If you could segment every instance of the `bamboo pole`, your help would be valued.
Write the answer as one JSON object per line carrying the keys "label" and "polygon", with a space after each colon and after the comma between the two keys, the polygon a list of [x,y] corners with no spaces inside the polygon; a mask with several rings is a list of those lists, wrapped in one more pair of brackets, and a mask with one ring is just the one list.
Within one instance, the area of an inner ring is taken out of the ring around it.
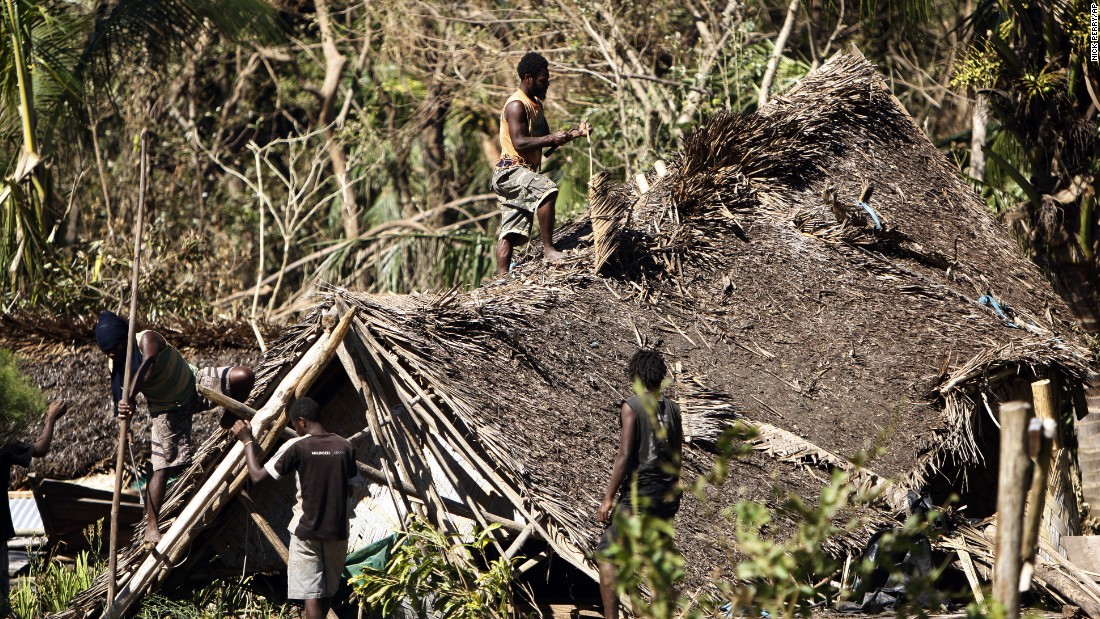
{"label": "bamboo pole", "polygon": [[999,461],[997,507],[997,522],[993,594],[993,599],[1003,607],[1005,619],[1019,619],[1020,552],[1023,529],[1023,513],[1028,460],[1025,449],[1025,431],[1031,408],[1026,402],[1009,402],[1000,405],[1000,423],[1001,427]]}
{"label": "bamboo pole", "polygon": [[[124,614],[152,583],[183,558],[190,544],[208,522],[214,518],[227,501],[241,489],[247,476],[243,445],[235,441],[216,468],[195,493],[154,549],[148,553],[107,609],[107,613],[116,617]],[[286,423],[285,409],[295,398],[296,393],[305,393],[333,357],[354,316],[354,309],[345,314],[334,329],[318,338],[287,374],[251,423],[262,453],[271,448],[279,437],[279,432]]]}
{"label": "bamboo pole", "polygon": [[[200,395],[212,403],[223,407],[231,413],[245,420],[250,421],[257,415],[257,411],[246,405],[236,400],[217,391],[200,384],[196,384],[196,389]],[[289,439],[298,437],[298,434],[293,430],[289,428],[283,428],[282,433],[283,437]]]}
{"label": "bamboo pole", "polygon": [[[414,395],[398,387],[396,381],[391,381],[391,387],[409,415],[406,425],[409,434],[419,435],[420,443],[424,444],[435,458],[444,474],[455,490],[469,506],[469,512],[481,528],[487,528],[489,523],[488,512],[472,497],[463,492],[461,481],[455,471],[451,470],[447,463],[447,459],[436,443],[431,432],[424,432],[414,426],[414,419],[417,415],[417,405],[422,402],[429,404],[428,397],[423,391]],[[341,360],[344,361],[344,353],[349,357],[344,366],[357,390],[365,389],[358,378],[360,372],[367,373],[366,367],[373,367],[374,358],[353,358],[346,348],[346,343],[341,349]],[[454,511],[442,507],[446,501],[430,484],[429,489],[439,499],[439,506],[446,515]],[[355,342],[359,353],[364,353],[362,342],[353,331],[349,339]],[[494,535],[491,541],[502,555],[504,550]],[[427,454],[422,454],[422,460],[427,468]],[[383,394],[386,390],[379,390],[379,395]]]}
{"label": "bamboo pole", "polygon": [[[412,482],[413,478],[402,454],[396,454],[391,446],[396,444],[388,427],[383,431],[380,409],[385,405],[381,393],[381,386],[372,369],[368,366],[358,364],[359,359],[348,350],[348,341],[341,346],[348,357],[341,357],[341,361],[345,363],[345,372],[350,376],[366,376],[370,384],[370,389],[360,383],[360,392],[367,401],[367,415],[368,423],[377,443],[383,451],[385,463],[390,467],[385,469],[390,490],[396,492],[396,484],[405,479]],[[427,499],[423,499],[421,506],[413,507],[407,496],[415,496],[422,498],[417,491],[410,495],[399,493],[408,514],[424,515],[423,504],[427,503]],[[355,329],[349,335],[348,340],[352,346],[362,346]],[[354,384],[357,378],[352,378]],[[362,370],[362,374],[357,373]]]}
{"label": "bamboo pole", "polygon": [[[439,527],[452,532],[458,531],[449,518],[431,476],[431,472],[426,460],[410,439],[409,432],[401,432],[398,424],[403,422],[393,412],[400,406],[405,409],[405,404],[392,389],[387,390],[380,373],[375,371],[376,367],[364,360],[364,365],[375,395],[385,404],[385,408],[390,411],[390,423],[382,427],[382,432],[395,449],[399,457],[398,462],[401,466],[406,479],[410,480],[420,492],[418,496],[422,498],[429,520]],[[426,476],[428,484],[421,484]]]}
{"label": "bamboo pole", "polygon": [[[139,188],[137,218],[134,229],[134,252],[132,269],[131,292],[122,395],[128,401],[131,397],[134,340],[136,333],[136,323],[138,288],[142,239],[143,234],[145,198],[147,181],[147,132],[144,128],[140,135]],[[109,574],[107,600],[109,604],[118,588],[117,569],[119,515],[122,486],[122,475],[128,437],[130,415],[122,416],[120,420],[116,459],[115,478],[110,523],[109,558]],[[109,619],[113,619],[114,615],[108,613]]]}

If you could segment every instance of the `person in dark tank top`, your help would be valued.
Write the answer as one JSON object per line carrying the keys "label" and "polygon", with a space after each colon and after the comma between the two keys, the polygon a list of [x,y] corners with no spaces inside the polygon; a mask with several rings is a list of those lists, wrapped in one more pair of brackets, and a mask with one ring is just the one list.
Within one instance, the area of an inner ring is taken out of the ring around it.
{"label": "person in dark tank top", "polygon": [[[623,403],[621,410],[621,438],[610,481],[597,516],[599,522],[609,524],[596,550],[605,550],[618,536],[611,514],[617,494],[619,498],[618,511],[626,513],[636,511],[672,521],[679,508],[680,500],[679,480],[680,476],[683,432],[679,405],[663,397],[661,390],[668,370],[662,355],[655,350],[639,349],[628,363],[627,372],[635,386],[636,394]],[[600,559],[599,568],[601,594],[605,619],[618,619],[619,603],[614,590],[616,571],[612,564]]]}

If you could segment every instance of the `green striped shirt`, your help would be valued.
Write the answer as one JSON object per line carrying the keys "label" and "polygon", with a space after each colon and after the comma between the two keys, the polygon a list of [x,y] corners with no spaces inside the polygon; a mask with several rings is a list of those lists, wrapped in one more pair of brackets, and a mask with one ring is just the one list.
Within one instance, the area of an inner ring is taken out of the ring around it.
{"label": "green striped shirt", "polygon": [[[142,386],[141,391],[145,396],[151,414],[175,410],[189,405],[194,397],[196,386],[196,368],[190,366],[176,348],[166,343],[166,348],[157,355],[150,375]],[[147,331],[136,334],[139,342]]]}

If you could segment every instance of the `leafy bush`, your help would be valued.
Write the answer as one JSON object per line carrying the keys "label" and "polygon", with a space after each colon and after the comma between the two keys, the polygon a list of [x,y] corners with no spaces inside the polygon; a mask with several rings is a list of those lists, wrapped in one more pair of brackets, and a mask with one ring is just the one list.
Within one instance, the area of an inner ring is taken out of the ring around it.
{"label": "leafy bush", "polygon": [[5,349],[0,349],[0,448],[13,435],[15,430],[43,412],[46,407],[46,399],[40,390],[23,375],[20,362],[14,353]]}
{"label": "leafy bush", "polygon": [[142,599],[141,608],[137,615],[138,619],[159,619],[163,617],[171,617],[175,619],[220,619],[224,617],[253,617],[259,619],[289,619],[299,615],[291,606],[274,602],[252,592],[249,587],[252,577],[247,577],[237,581],[215,580],[203,587],[193,591],[190,597],[185,599],[174,599],[158,594],[147,595]]}
{"label": "leafy bush", "polygon": [[485,549],[499,525],[491,524],[487,528],[473,530],[470,542],[463,535],[443,533],[421,519],[414,519],[395,543],[394,551],[383,572],[368,568],[349,581],[363,605],[386,616],[398,609],[406,599],[420,616],[436,613],[449,619],[511,618],[513,609],[512,579],[513,562],[503,557],[489,562],[485,554]]}

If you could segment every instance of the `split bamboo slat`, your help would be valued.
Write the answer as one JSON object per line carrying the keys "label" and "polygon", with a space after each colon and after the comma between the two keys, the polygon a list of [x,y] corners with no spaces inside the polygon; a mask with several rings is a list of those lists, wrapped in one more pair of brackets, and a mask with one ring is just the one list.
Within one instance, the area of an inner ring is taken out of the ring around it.
{"label": "split bamboo slat", "polygon": [[[394,460],[383,437],[376,407],[373,400],[372,394],[363,383],[360,377],[366,374],[356,362],[355,358],[348,349],[347,341],[341,343],[337,353],[346,373],[363,401],[365,415],[370,433],[375,443],[382,451],[382,458],[383,468],[380,472],[384,478],[380,481],[374,480],[387,486],[390,492],[388,493],[396,514],[402,513],[397,504],[397,497],[400,496],[405,507],[405,514],[415,513],[407,497],[417,495],[415,491],[409,493],[397,492],[397,485],[394,480],[400,481],[400,477],[395,467]],[[354,337],[354,332],[349,332],[349,337]]]}
{"label": "split bamboo slat", "polygon": [[[438,435],[431,431],[426,432],[418,428],[406,425],[406,432],[420,435],[418,443],[427,446],[454,489],[462,494],[462,487],[461,474],[447,466],[448,459],[439,449],[435,441]],[[355,359],[346,351],[346,344],[341,349],[341,358],[349,375],[355,372],[353,380],[357,389],[363,389],[357,376],[366,372],[365,368],[373,364],[374,359]],[[483,528],[488,526],[491,514],[487,514],[478,501],[464,494],[461,498],[468,507],[467,511],[476,521]],[[398,391],[398,395],[402,401],[402,406],[407,410],[412,409],[425,400],[422,395],[412,397],[407,393]],[[453,509],[447,509],[441,497],[440,503],[447,513],[454,513]],[[493,543],[503,555],[503,550],[494,536]],[[427,463],[427,458],[422,456],[423,461]],[[353,332],[350,337],[356,338]]]}
{"label": "split bamboo slat", "polygon": [[[428,495],[422,488],[413,472],[413,465],[406,450],[402,449],[400,442],[396,436],[392,424],[382,422],[381,410],[392,410],[393,400],[385,395],[384,387],[379,375],[380,373],[360,355],[361,366],[356,366],[352,360],[352,368],[359,367],[367,378],[370,387],[369,394],[374,403],[374,407],[368,406],[367,410],[372,429],[378,428],[378,440],[385,456],[384,460],[393,463],[397,470],[394,480],[406,480],[416,489],[416,495],[420,500],[420,504],[410,508],[406,498],[407,513],[415,513],[423,517],[430,517],[432,507],[442,509],[432,503]],[[356,327],[349,334],[348,341],[358,350],[361,346]],[[391,490],[397,491],[397,486],[391,486]]]}
{"label": "split bamboo slat", "polygon": [[[108,608],[110,616],[122,616],[158,577],[162,577],[170,567],[180,561],[199,532],[241,488],[247,475],[243,445],[236,441],[211,475],[193,496],[154,549],[148,552],[144,560],[122,586]],[[355,312],[349,310],[331,332],[325,333],[315,342],[284,378],[252,421],[252,428],[264,455],[274,445],[286,423],[285,408],[300,394],[304,394],[332,358],[351,325]]]}

